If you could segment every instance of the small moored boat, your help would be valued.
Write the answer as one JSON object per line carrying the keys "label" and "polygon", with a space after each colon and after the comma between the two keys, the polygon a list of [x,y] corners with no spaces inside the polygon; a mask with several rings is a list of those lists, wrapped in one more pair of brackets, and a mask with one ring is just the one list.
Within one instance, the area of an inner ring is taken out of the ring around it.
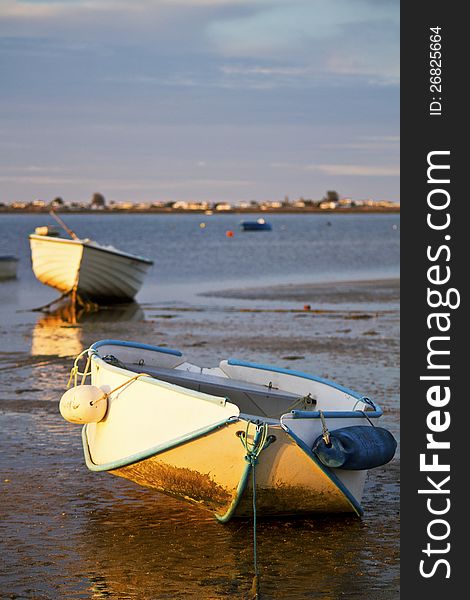
{"label": "small moored boat", "polygon": [[15,279],[17,276],[17,270],[18,260],[16,257],[9,255],[0,255],[0,281],[2,280]]}
{"label": "small moored boat", "polygon": [[66,228],[73,239],[66,239],[49,234],[45,235],[34,233],[29,236],[33,272],[39,281],[56,289],[64,295],[75,294],[82,300],[100,303],[131,301],[142,286],[146,273],[154,262],[150,259],[124,252],[113,247],[101,245],[89,239],[81,239],[72,231]]}
{"label": "small moored boat", "polygon": [[264,220],[263,218],[260,218],[255,221],[241,221],[240,225],[243,231],[268,231],[272,230],[272,225]]}
{"label": "small moored boat", "polygon": [[[195,503],[211,511],[222,523],[234,516],[252,515],[253,469],[255,474],[257,515],[274,516],[337,512],[362,514],[361,501],[367,470],[391,461],[397,445],[389,431],[376,425],[383,411],[369,399],[340,385],[313,375],[233,359],[222,360],[217,367],[206,368],[187,362],[180,351],[132,342],[102,339],[76,358],[71,377],[76,384],[61,397],[60,412],[67,421],[83,424],[82,437],[85,460],[89,469],[96,472],[106,471],[140,484]],[[88,360],[83,373],[78,371],[79,358],[86,353]],[[84,384],[90,374],[90,384]]]}

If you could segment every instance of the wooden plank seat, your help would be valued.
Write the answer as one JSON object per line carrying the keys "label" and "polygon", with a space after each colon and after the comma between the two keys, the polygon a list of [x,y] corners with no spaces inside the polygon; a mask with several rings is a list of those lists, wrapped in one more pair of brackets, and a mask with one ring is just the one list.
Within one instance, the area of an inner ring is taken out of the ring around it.
{"label": "wooden plank seat", "polygon": [[[279,416],[290,409],[299,399],[299,395],[289,392],[272,388],[258,384],[196,372],[164,368],[153,368],[144,370],[149,375],[159,380],[193,390],[225,398],[238,406],[241,412],[269,417],[274,416]],[[125,368],[135,369],[135,366],[129,366]]]}

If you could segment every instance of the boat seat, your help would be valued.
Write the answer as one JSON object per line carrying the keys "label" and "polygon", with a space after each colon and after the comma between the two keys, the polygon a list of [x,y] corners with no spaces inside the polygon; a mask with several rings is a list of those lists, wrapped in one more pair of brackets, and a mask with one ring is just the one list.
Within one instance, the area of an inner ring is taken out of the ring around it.
{"label": "boat seat", "polygon": [[212,395],[224,397],[239,407],[241,411],[264,416],[270,416],[274,414],[282,414],[291,408],[295,401],[299,399],[299,395],[281,390],[271,388],[258,384],[223,377],[165,368],[146,369],[147,374],[157,379],[189,389]]}

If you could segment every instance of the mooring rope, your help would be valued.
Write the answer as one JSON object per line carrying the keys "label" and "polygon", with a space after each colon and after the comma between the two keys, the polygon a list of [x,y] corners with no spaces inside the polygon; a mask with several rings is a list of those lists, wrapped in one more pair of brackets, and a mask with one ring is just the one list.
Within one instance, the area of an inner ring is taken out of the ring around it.
{"label": "mooring rope", "polygon": [[[259,599],[259,575],[257,555],[257,522],[256,499],[256,465],[260,454],[273,440],[268,434],[268,424],[251,421],[247,421],[246,431],[241,433],[240,438],[247,453],[244,459],[251,465],[252,481],[252,498],[253,520],[253,552],[254,574],[251,590],[253,599]],[[248,439],[249,430],[251,424],[256,425],[256,430],[251,443]]]}
{"label": "mooring rope", "polygon": [[69,388],[73,379],[73,387],[76,387],[78,384],[78,375],[82,375],[82,379],[80,385],[83,385],[87,376],[91,375],[91,371],[89,370],[91,361],[91,353],[88,355],[84,371],[80,373],[78,364],[79,360],[87,353],[89,352],[90,348],[87,348],[76,356],[73,367],[72,367],[67,385],[67,388]]}
{"label": "mooring rope", "polygon": [[330,433],[327,427],[325,417],[322,410],[320,410],[319,413],[322,426],[322,437],[326,446],[331,447]]}

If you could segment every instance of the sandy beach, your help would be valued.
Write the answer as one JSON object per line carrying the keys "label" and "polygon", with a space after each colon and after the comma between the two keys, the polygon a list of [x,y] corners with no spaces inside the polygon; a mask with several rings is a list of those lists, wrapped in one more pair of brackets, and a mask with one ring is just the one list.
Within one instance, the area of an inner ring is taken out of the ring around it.
{"label": "sandy beach", "polygon": [[[2,581],[2,598],[130,598],[134,600],[165,598],[248,598],[252,574],[251,523],[241,521],[222,526],[200,509],[105,474],[90,473],[84,465],[79,429],[61,419],[56,406],[65,386],[73,355],[100,338],[132,339],[177,348],[201,364],[213,365],[223,358],[235,357],[311,372],[367,394],[384,408],[383,422],[399,439],[399,281],[391,280],[280,286],[214,292],[189,305],[186,301],[167,304],[149,303],[72,316],[67,306],[49,314],[25,313],[21,324],[3,323],[1,333],[5,341],[14,333],[23,339],[23,347],[0,355],[2,394],[0,404],[2,469],[1,544],[6,567]],[[363,505],[364,518],[330,516],[307,519],[263,520],[259,525],[258,548],[262,590],[266,599],[343,598],[397,599],[399,586],[399,452],[393,462],[369,473]]]}

